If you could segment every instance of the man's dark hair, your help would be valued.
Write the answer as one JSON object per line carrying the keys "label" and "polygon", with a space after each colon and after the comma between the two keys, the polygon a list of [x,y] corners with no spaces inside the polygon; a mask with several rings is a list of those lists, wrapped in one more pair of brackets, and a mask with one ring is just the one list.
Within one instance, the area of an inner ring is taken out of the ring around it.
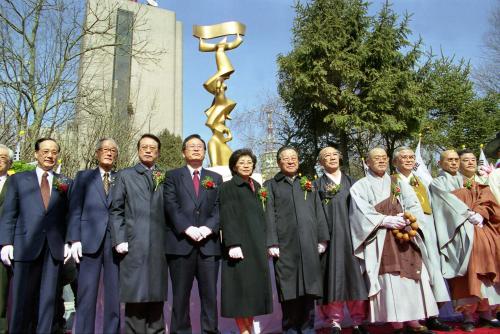
{"label": "man's dark hair", "polygon": [[299,156],[299,152],[298,151],[295,147],[291,146],[289,146],[285,145],[278,149],[278,151],[276,155],[276,161],[279,162],[280,160],[280,155],[283,151],[288,150],[292,150],[296,152],[297,156]]}
{"label": "man's dark hair", "polygon": [[45,141],[54,141],[52,142],[56,143],[58,152],[60,151],[60,147],[56,140],[52,138],[48,137],[44,137],[37,139],[34,146],[35,150],[35,151],[39,151],[40,147],[40,144]]}
{"label": "man's dark hair", "polygon": [[153,139],[158,145],[158,150],[161,150],[161,142],[159,138],[153,134],[147,133],[141,136],[137,143],[137,150],[141,149],[140,148],[140,143],[142,139],[147,138]]}
{"label": "man's dark hair", "polygon": [[257,159],[255,155],[253,154],[252,150],[247,148],[242,148],[244,149],[239,149],[233,152],[230,157],[229,160],[229,167],[231,172],[233,176],[237,174],[234,170],[234,168],[236,165],[239,159],[243,156],[249,156],[251,159],[253,163],[252,174],[255,169],[257,163]]}
{"label": "man's dark hair", "polygon": [[203,140],[199,134],[192,134],[188,136],[183,140],[182,146],[182,150],[183,152],[186,148],[186,146],[187,142],[194,138],[198,139],[203,143],[204,149],[205,151],[206,149],[206,144],[204,140]]}
{"label": "man's dark hair", "polygon": [[459,156],[460,157],[465,154],[473,154],[475,157],[475,154],[473,150],[469,149],[465,148],[467,149],[463,149],[457,152]]}

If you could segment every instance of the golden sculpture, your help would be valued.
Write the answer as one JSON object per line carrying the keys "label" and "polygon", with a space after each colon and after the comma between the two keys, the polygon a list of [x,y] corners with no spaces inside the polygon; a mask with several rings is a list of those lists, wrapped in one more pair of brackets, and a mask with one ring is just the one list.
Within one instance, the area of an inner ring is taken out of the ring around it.
{"label": "golden sculpture", "polygon": [[[199,39],[199,50],[203,52],[215,52],[217,69],[217,72],[203,84],[204,88],[214,96],[211,107],[206,110],[207,120],[205,124],[211,129],[213,134],[208,143],[208,150],[211,166],[227,166],[232,152],[227,144],[232,138],[231,132],[225,123],[226,119],[231,119],[229,115],[236,105],[236,103],[225,96],[225,92],[227,88],[225,82],[235,70],[225,52],[237,48],[243,41],[242,37],[245,33],[246,26],[241,23],[233,21],[214,25],[206,26],[193,26],[193,35]],[[217,37],[225,37],[215,44],[207,43],[205,39],[219,38]],[[228,35],[237,35],[233,41],[229,42],[227,40]]]}

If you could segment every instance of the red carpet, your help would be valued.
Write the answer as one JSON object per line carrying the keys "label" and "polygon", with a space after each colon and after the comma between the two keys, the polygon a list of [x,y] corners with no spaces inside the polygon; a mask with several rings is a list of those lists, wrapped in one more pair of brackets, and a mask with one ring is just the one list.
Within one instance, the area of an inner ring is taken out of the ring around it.
{"label": "red carpet", "polygon": [[[368,327],[371,334],[389,334],[393,331],[391,325],[383,325],[379,326],[373,325],[368,326]],[[500,334],[500,329],[487,328],[481,327],[482,328],[477,328],[471,333],[476,334]],[[435,333],[463,333],[461,334],[467,333],[460,329],[460,323],[453,323],[449,322],[447,323],[456,329],[451,332],[445,332],[435,331]],[[351,334],[351,328],[346,328],[342,330],[342,334]],[[318,330],[316,334],[329,334],[329,330]]]}

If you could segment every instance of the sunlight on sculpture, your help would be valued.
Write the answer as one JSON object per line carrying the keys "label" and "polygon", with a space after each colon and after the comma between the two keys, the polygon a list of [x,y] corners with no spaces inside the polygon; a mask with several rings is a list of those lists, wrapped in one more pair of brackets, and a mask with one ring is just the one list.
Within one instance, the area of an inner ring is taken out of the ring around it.
{"label": "sunlight on sculpture", "polygon": [[[225,92],[227,88],[225,82],[235,70],[225,52],[237,48],[243,41],[242,37],[245,33],[246,28],[244,24],[233,21],[214,25],[206,26],[193,26],[193,35],[199,39],[199,50],[203,52],[215,52],[217,69],[217,72],[204,83],[204,88],[214,96],[212,104],[205,112],[208,118],[205,124],[212,130],[213,135],[208,143],[208,150],[211,166],[227,166],[232,151],[227,144],[232,138],[232,134],[225,123],[226,119],[231,119],[229,115],[236,105],[236,103],[226,97]],[[223,39],[215,43],[208,43],[204,40],[213,38],[224,37]],[[237,35],[233,41],[229,42],[227,40],[228,35]]]}

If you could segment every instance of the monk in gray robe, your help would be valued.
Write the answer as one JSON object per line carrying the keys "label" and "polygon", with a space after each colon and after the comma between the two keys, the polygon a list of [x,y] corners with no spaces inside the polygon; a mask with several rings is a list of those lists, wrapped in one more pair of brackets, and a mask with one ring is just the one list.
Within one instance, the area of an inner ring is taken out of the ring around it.
{"label": "monk in gray robe", "polygon": [[384,149],[376,148],[370,151],[366,161],[369,168],[367,175],[351,187],[351,206],[350,215],[354,254],[361,260],[362,270],[367,285],[370,311],[370,322],[391,322],[397,333],[404,333],[403,327],[406,323],[406,333],[434,333],[418,323],[418,319],[436,316],[439,312],[430,283],[434,278],[433,268],[428,261],[428,255],[421,234],[425,228],[423,214],[419,201],[409,185],[386,174],[389,159]]}
{"label": "monk in gray robe", "polygon": [[481,325],[492,327],[500,327],[500,322],[492,317],[491,308],[500,303],[500,208],[488,186],[475,182],[475,175],[477,164],[474,154],[470,151],[461,151],[461,156],[454,150],[443,151],[439,162],[442,172],[431,184],[432,204],[441,256],[442,271],[445,278],[449,279],[451,297],[454,302],[455,308],[464,315],[464,322],[461,327],[466,331],[473,331],[474,325],[473,314],[478,311]]}
{"label": "monk in gray robe", "polygon": [[[416,161],[415,153],[411,148],[403,146],[394,150],[392,162],[397,171],[395,173],[400,181],[410,185],[418,199],[423,211],[424,220],[420,223],[426,227],[422,230],[424,242],[429,256],[429,262],[432,267],[435,274],[434,280],[431,284],[436,301],[440,307],[450,300],[450,298],[445,281],[441,273],[441,269],[438,246],[431,206],[430,197],[427,187],[421,179],[413,173]],[[452,327],[439,321],[437,317],[431,317],[426,320],[426,325],[430,330],[451,331]]]}

